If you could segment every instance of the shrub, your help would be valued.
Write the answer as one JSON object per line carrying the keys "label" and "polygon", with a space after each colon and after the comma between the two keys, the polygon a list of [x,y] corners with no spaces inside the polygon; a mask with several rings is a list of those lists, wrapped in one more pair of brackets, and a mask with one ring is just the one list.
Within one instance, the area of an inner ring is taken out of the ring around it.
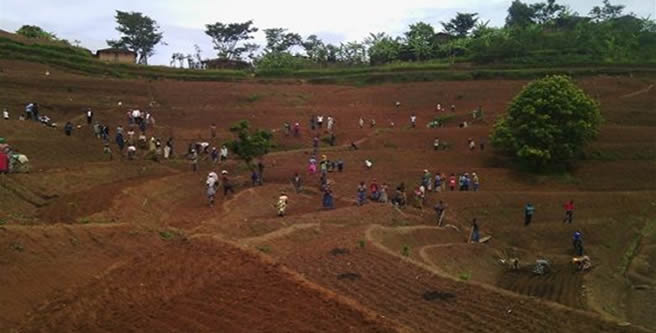
{"label": "shrub", "polygon": [[403,245],[403,247],[401,253],[402,255],[407,257],[408,256],[410,255],[410,249],[408,245]]}

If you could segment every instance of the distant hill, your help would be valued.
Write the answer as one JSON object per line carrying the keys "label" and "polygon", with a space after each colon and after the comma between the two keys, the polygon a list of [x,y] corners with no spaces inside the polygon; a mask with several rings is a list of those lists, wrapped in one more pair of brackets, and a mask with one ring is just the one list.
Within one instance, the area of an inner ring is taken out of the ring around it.
{"label": "distant hill", "polygon": [[90,50],[74,46],[62,41],[58,41],[28,38],[12,33],[0,30],[0,59],[10,59],[45,64],[76,73],[88,75],[98,75],[119,78],[169,79],[195,81],[213,81],[258,80],[273,82],[277,80],[293,80],[317,84],[367,85],[394,82],[398,83],[409,82],[446,80],[471,80],[500,78],[515,79],[529,79],[551,74],[565,74],[575,76],[586,76],[603,74],[614,75],[638,74],[643,75],[656,75],[656,65],[618,64],[599,64],[559,66],[503,64],[475,65],[463,63],[452,64],[441,62],[410,62],[394,63],[378,66],[326,68],[314,69],[288,70],[252,73],[247,70],[214,69],[204,70],[183,69],[163,66],[148,66],[133,64],[123,64],[104,62],[97,59]]}

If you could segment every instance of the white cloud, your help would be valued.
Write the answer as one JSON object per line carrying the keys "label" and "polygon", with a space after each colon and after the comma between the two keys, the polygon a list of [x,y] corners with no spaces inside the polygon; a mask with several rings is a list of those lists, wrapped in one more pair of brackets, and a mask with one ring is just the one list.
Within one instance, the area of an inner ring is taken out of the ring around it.
{"label": "white cloud", "polygon": [[[447,20],[458,12],[478,12],[482,19],[491,21],[491,25],[502,25],[511,0],[405,0],[401,1],[357,0],[310,1],[302,0],[253,1],[203,0],[186,1],[168,0],[142,2],[123,0],[108,1],[76,0],[31,0],[0,0],[0,29],[12,31],[24,24],[36,24],[69,40],[80,40],[84,46],[93,49],[106,47],[105,40],[118,38],[113,17],[115,8],[126,11],[140,11],[158,21],[164,33],[164,40],[170,45],[160,46],[150,63],[168,64],[171,53],[181,51],[187,53],[193,52],[193,44],[200,44],[206,57],[213,54],[210,39],[203,32],[204,24],[218,22],[242,22],[251,19],[258,28],[284,27],[303,36],[316,34],[330,42],[361,40],[371,32],[384,32],[400,36],[406,29],[408,24],[422,20],[431,24],[439,31],[439,22]],[[656,0],[626,0],[611,2],[626,5],[627,9],[641,16],[656,16]],[[602,1],[576,0],[559,0],[582,14],[586,14],[592,6],[599,5]],[[256,42],[263,43],[263,32],[256,34]]]}

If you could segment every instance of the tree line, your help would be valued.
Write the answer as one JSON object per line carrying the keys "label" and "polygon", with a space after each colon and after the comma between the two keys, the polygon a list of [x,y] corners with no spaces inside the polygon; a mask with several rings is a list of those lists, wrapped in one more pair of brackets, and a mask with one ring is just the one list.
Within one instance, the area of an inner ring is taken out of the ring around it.
{"label": "tree line", "polygon": [[[581,15],[554,0],[530,4],[514,0],[508,9],[504,27],[492,27],[476,13],[458,13],[452,19],[440,23],[440,32],[428,22],[412,23],[401,36],[392,36],[384,32],[372,33],[361,41],[342,42],[338,44],[326,43],[315,34],[305,37],[284,28],[264,28],[265,44],[261,45],[252,42],[253,34],[259,31],[252,21],[229,23],[218,22],[205,25],[205,32],[211,39],[219,61],[248,63],[261,70],[283,70],[337,66],[378,65],[396,62],[437,61],[449,62],[468,61],[476,63],[551,64],[604,63],[646,63],[656,61],[656,22],[650,18],[639,18],[633,13],[624,13],[625,6],[611,4],[609,0],[604,0],[600,6],[594,6],[587,15]],[[117,30],[121,35],[119,39],[106,41],[109,46],[134,51],[138,56],[138,63],[145,64],[154,53],[156,45],[162,41],[163,35],[156,21],[138,12],[116,11]],[[171,58],[171,65],[187,63],[188,68],[200,68],[203,61],[200,48],[195,44],[195,54],[174,53]]]}

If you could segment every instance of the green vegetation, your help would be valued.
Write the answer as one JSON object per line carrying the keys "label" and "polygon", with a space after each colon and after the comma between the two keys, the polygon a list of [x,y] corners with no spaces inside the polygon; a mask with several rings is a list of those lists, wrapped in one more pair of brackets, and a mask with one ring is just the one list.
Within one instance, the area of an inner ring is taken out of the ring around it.
{"label": "green vegetation", "polygon": [[430,122],[426,125],[427,127],[432,128],[442,127],[443,126],[448,122],[454,119],[456,115],[440,115],[442,116],[437,116]]}
{"label": "green vegetation", "polygon": [[[372,66],[398,62],[411,63],[431,61],[450,63],[472,62],[479,64],[519,64],[549,66],[628,63],[633,64],[656,64],[656,23],[650,18],[637,18],[634,13],[623,14],[624,6],[613,5],[607,0],[603,0],[603,6],[594,6],[587,16],[572,11],[566,6],[559,4],[554,0],[529,4],[516,0],[509,7],[505,27],[491,27],[475,13],[457,13],[455,17],[446,22],[441,22],[442,32],[438,32],[429,22],[413,22],[401,36],[393,37],[383,32],[372,33],[362,41],[349,41],[338,45],[326,44],[315,35],[308,36],[305,40],[299,35],[282,28],[264,29],[267,41],[264,54],[258,57],[250,56],[258,74],[272,76],[296,74],[300,71],[358,67],[368,64]],[[242,38],[237,34],[245,29],[236,29],[231,36],[235,37],[233,46]],[[216,23],[224,27],[243,27],[239,23],[225,24]],[[292,46],[302,47],[304,53],[292,53]],[[251,37],[245,32],[243,40]],[[250,20],[245,28],[250,28]]]}
{"label": "green vegetation", "polygon": [[[0,57],[44,63],[77,72],[123,78],[135,78],[218,81],[247,79],[255,75],[265,84],[268,78],[297,79],[316,84],[334,84],[363,85],[444,80],[507,79],[533,79],[547,75],[562,74],[571,76],[606,75],[653,75],[656,71],[656,22],[650,18],[638,18],[633,13],[623,14],[624,7],[610,4],[607,0],[600,6],[593,7],[587,16],[578,14],[552,0],[530,4],[516,0],[509,6],[505,27],[491,27],[476,13],[457,13],[455,17],[441,24],[441,32],[428,22],[413,22],[401,36],[391,36],[385,33],[372,33],[362,41],[352,41],[336,44],[325,43],[314,34],[306,38],[282,28],[263,29],[267,40],[262,53],[256,57],[255,52],[260,46],[248,42],[259,29],[250,20],[242,23],[215,23],[206,25],[206,34],[211,38],[218,57],[216,65],[244,70],[199,70],[205,64],[199,47],[195,45],[195,56],[178,52],[172,55],[171,66],[187,64],[196,70],[158,66],[143,66],[101,63],[87,50],[64,43],[26,44],[0,37]],[[140,13],[116,11],[116,17],[121,39],[107,42],[112,46],[138,52],[140,62],[145,63],[163,36],[154,20]],[[51,33],[34,26],[25,26],[18,31],[23,36],[36,36],[38,40],[59,40]]]}
{"label": "green vegetation", "polygon": [[166,240],[170,240],[174,238],[175,236],[173,232],[169,231],[160,231],[159,234],[162,239]]}
{"label": "green vegetation", "polygon": [[365,248],[366,244],[366,241],[364,240],[359,240],[358,243],[359,248]]}
{"label": "green vegetation", "polygon": [[410,249],[408,245],[403,245],[401,253],[403,256],[408,257],[410,254]]}
{"label": "green vegetation", "polygon": [[58,40],[55,34],[45,31],[38,26],[32,25],[24,25],[16,31],[16,34],[29,38],[46,40],[53,41]]}
{"label": "green vegetation", "polygon": [[252,27],[253,21],[250,20],[242,23],[235,23],[225,24],[218,22],[206,25],[205,33],[212,38],[212,41],[220,59],[237,60],[240,58],[243,53],[251,53],[251,54],[257,50],[258,46],[254,44],[244,43],[240,46],[239,42],[254,38],[250,34],[257,32],[258,28]]}
{"label": "green vegetation", "polygon": [[248,96],[247,96],[246,100],[250,103],[253,103],[260,99],[261,96],[257,94],[252,94]]}
{"label": "green vegetation", "polygon": [[231,132],[236,133],[237,139],[228,143],[228,147],[241,159],[245,162],[248,167],[252,168],[251,163],[253,159],[263,156],[269,152],[274,145],[272,141],[273,136],[269,131],[259,130],[251,131],[248,121],[243,120],[235,125],[230,129]]}
{"label": "green vegetation", "polygon": [[469,272],[462,272],[461,274],[460,272],[459,278],[464,281],[467,281],[471,279],[471,273]]}
{"label": "green vegetation", "polygon": [[122,34],[119,40],[110,40],[106,42],[110,47],[115,48],[129,50],[135,52],[138,56],[138,63],[146,65],[148,57],[154,54],[154,47],[162,40],[163,33],[159,32],[157,22],[139,12],[124,12],[116,10],[115,18],[118,25],[115,29]]}
{"label": "green vegetation", "polygon": [[24,246],[19,241],[15,241],[10,244],[10,248],[14,250],[19,252],[23,252],[24,250]]}
{"label": "green vegetation", "polygon": [[160,66],[148,66],[125,64],[113,64],[101,62],[92,55],[90,51],[78,47],[50,44],[26,44],[4,37],[0,37],[0,58],[21,60],[46,64],[76,72],[87,74],[108,76],[120,78],[130,78],[169,79],[203,81],[230,81],[247,77],[247,73],[242,71],[226,70],[199,70],[177,69]]}
{"label": "green vegetation", "polygon": [[270,253],[271,251],[271,247],[267,245],[263,245],[261,246],[257,246],[256,249],[264,253]]}
{"label": "green vegetation", "polygon": [[166,240],[182,239],[184,240],[185,239],[185,235],[180,231],[176,230],[163,230],[165,231],[161,231],[158,233],[161,239]]}
{"label": "green vegetation", "polygon": [[589,97],[566,76],[549,76],[543,79],[535,81],[526,86],[512,101],[506,114],[499,118],[491,135],[492,143],[495,147],[513,156],[518,162],[534,171],[541,171],[557,166],[562,166],[570,160],[579,155],[584,145],[596,137],[601,118],[598,104]]}
{"label": "green vegetation", "polygon": [[634,257],[637,255],[640,244],[642,238],[642,234],[637,234],[637,236],[631,240],[623,255],[621,259],[620,266],[617,268],[621,275],[625,275]]}

